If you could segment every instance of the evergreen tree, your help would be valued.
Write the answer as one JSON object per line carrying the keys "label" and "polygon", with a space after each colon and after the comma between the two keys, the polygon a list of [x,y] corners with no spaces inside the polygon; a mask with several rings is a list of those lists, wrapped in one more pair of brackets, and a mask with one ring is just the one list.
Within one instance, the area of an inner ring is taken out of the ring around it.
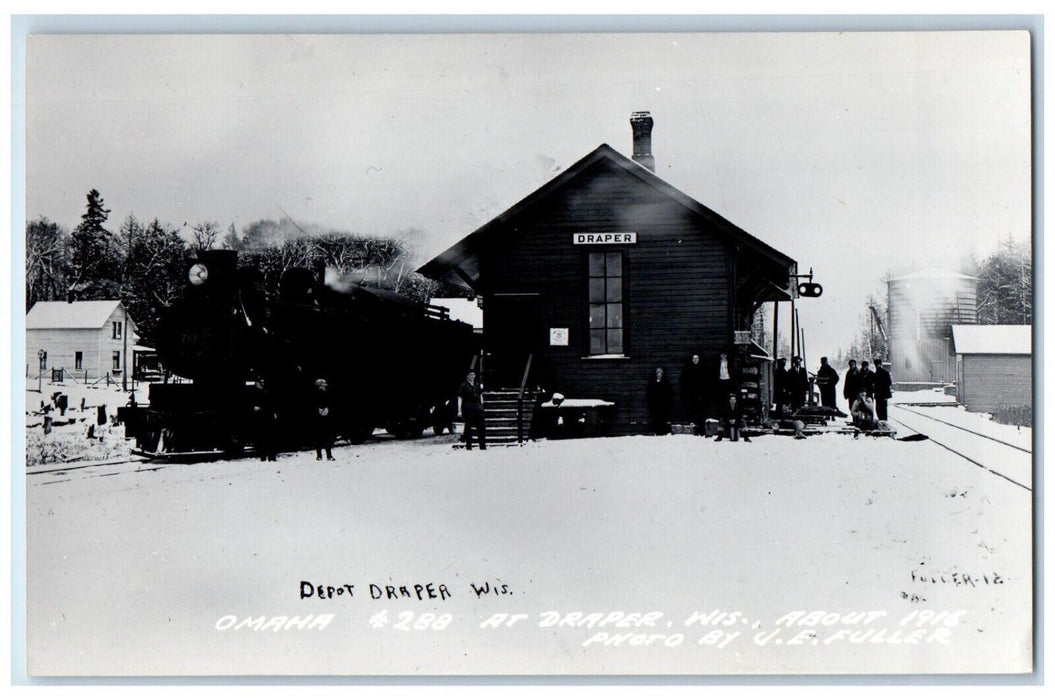
{"label": "evergreen tree", "polygon": [[113,235],[105,226],[110,211],[104,207],[103,199],[97,190],[93,189],[87,194],[87,207],[80,224],[73,231],[69,239],[70,284],[69,292],[77,298],[84,299],[112,298],[117,290],[121,264]]}
{"label": "evergreen tree", "polygon": [[245,245],[244,241],[238,233],[234,223],[232,222],[229,226],[227,232],[222,241],[222,246],[224,249],[231,250],[240,251],[244,249]]}
{"label": "evergreen tree", "polygon": [[1027,243],[1009,238],[1000,244],[1000,248],[981,263],[978,273],[978,308],[979,324],[993,324],[1028,325],[1032,323],[1032,298],[1033,294],[1031,252]]}

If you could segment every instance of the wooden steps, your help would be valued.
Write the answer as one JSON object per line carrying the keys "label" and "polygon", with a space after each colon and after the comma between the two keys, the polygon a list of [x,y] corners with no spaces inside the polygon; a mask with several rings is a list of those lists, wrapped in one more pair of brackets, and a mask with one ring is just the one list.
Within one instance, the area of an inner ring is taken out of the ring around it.
{"label": "wooden steps", "polygon": [[484,417],[486,429],[486,440],[488,445],[515,445],[528,440],[534,409],[535,397],[532,392],[525,392],[523,403],[523,415],[519,440],[518,438],[518,401],[519,389],[499,389],[491,391],[485,391],[483,395]]}

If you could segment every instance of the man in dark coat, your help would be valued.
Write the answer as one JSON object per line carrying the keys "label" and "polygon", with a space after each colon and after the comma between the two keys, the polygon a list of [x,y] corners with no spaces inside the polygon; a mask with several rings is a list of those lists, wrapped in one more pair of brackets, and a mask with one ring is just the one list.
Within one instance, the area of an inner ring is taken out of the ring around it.
{"label": "man in dark coat", "polygon": [[800,408],[808,403],[809,382],[807,372],[803,366],[801,357],[795,356],[792,360],[792,366],[788,377],[791,394],[791,398],[790,403],[793,410]]}
{"label": "man in dark coat", "polygon": [[843,395],[846,400],[849,412],[853,403],[856,399],[859,371],[855,360],[851,358],[848,362],[848,367],[844,379]]}
{"label": "man in dark coat", "polygon": [[[727,437],[733,442],[739,441],[741,434],[741,430],[746,429],[746,421],[744,416],[744,412],[740,406],[737,394],[735,391],[728,395],[723,413],[722,430],[718,435],[715,441],[718,442],[722,441],[723,437]],[[744,442],[750,442],[750,438],[745,435],[743,437]]]}
{"label": "man in dark coat", "polygon": [[819,388],[821,396],[821,405],[829,408],[836,409],[836,387],[839,381],[839,375],[835,369],[828,363],[828,357],[820,357],[820,366],[816,374],[816,382]]}
{"label": "man in dark coat", "polygon": [[783,406],[790,404],[789,381],[788,372],[786,368],[786,358],[779,358],[776,362],[776,366],[773,372],[773,401],[776,405],[776,411],[780,412]]}
{"label": "man in dark coat", "polygon": [[857,390],[859,394],[863,390],[868,398],[874,398],[875,379],[875,375],[869,368],[869,363],[866,361],[862,361],[860,371],[858,375],[858,379]]}
{"label": "man in dark coat", "polygon": [[879,420],[883,421],[887,420],[887,401],[892,397],[892,382],[890,374],[883,366],[883,361],[881,357],[874,358],[875,369],[873,382],[876,413]]}
{"label": "man in dark coat", "polygon": [[695,426],[694,434],[702,435],[704,431],[705,409],[705,371],[698,354],[693,354],[681,374],[681,389],[682,403],[686,416]]}
{"label": "man in dark coat", "polygon": [[261,461],[277,461],[276,433],[278,425],[277,409],[269,386],[263,379],[258,378],[255,382],[250,394],[249,411],[249,424],[253,445]]}
{"label": "man in dark coat", "polygon": [[481,451],[486,449],[485,418],[482,395],[482,386],[476,382],[476,372],[471,370],[467,374],[466,378],[459,388],[458,395],[461,405],[461,413],[464,420],[465,426],[462,438],[465,443],[465,450],[472,450],[472,438],[475,430]]}
{"label": "man in dark coat", "polygon": [[316,459],[321,461],[323,449],[325,451],[327,460],[333,461],[332,448],[334,441],[333,421],[331,399],[328,389],[328,382],[323,378],[319,378],[314,383],[314,387],[312,404],[313,408],[312,422],[315,441]]}
{"label": "man in dark coat", "polygon": [[653,433],[657,435],[663,435],[670,432],[670,415],[672,399],[672,389],[662,367],[657,367],[649,381],[646,390],[646,402],[648,407]]}

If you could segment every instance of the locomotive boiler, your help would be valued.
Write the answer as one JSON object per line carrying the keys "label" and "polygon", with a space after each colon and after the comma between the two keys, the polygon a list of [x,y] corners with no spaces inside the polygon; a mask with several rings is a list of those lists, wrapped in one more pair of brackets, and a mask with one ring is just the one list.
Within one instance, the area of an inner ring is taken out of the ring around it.
{"label": "locomotive boiler", "polygon": [[308,445],[311,436],[312,388],[317,379],[326,379],[331,397],[331,419],[336,434],[358,444],[380,427],[400,438],[418,437],[430,424],[436,428],[448,422],[458,387],[477,350],[471,325],[447,319],[442,309],[418,303],[386,290],[356,286],[341,291],[325,286],[311,270],[296,267],[283,273],[276,299],[268,299],[259,270],[238,267],[235,251],[204,251],[189,265],[186,293],[159,316],[156,345],[159,361],[180,380],[149,385],[149,405],[121,409],[127,436],[136,438],[137,451],[152,456],[187,456],[239,452],[253,445],[247,414],[255,392],[266,391],[277,410],[276,439],[285,449]]}

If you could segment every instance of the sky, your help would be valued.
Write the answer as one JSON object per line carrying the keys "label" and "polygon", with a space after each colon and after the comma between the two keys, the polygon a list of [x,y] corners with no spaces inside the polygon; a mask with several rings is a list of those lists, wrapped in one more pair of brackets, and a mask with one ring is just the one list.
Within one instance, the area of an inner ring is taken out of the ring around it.
{"label": "sky", "polygon": [[110,210],[113,231],[128,214],[189,227],[203,220],[242,227],[256,220],[291,216],[299,225],[382,235],[407,235],[422,263],[520,200],[603,142],[631,154],[630,112],[647,109],[654,116],[653,147],[658,175],[750,233],[797,260],[803,273],[812,267],[825,295],[798,304],[811,355],[836,354],[863,322],[867,294],[883,292],[886,275],[931,267],[959,267],[964,258],[983,258],[1008,236],[1027,241],[1031,235],[1030,37],[1024,32],[826,33],[765,34],[473,35],[269,35],[36,36],[28,38],[26,92],[26,217],[44,216],[71,228],[80,220],[88,190],[98,188]]}

